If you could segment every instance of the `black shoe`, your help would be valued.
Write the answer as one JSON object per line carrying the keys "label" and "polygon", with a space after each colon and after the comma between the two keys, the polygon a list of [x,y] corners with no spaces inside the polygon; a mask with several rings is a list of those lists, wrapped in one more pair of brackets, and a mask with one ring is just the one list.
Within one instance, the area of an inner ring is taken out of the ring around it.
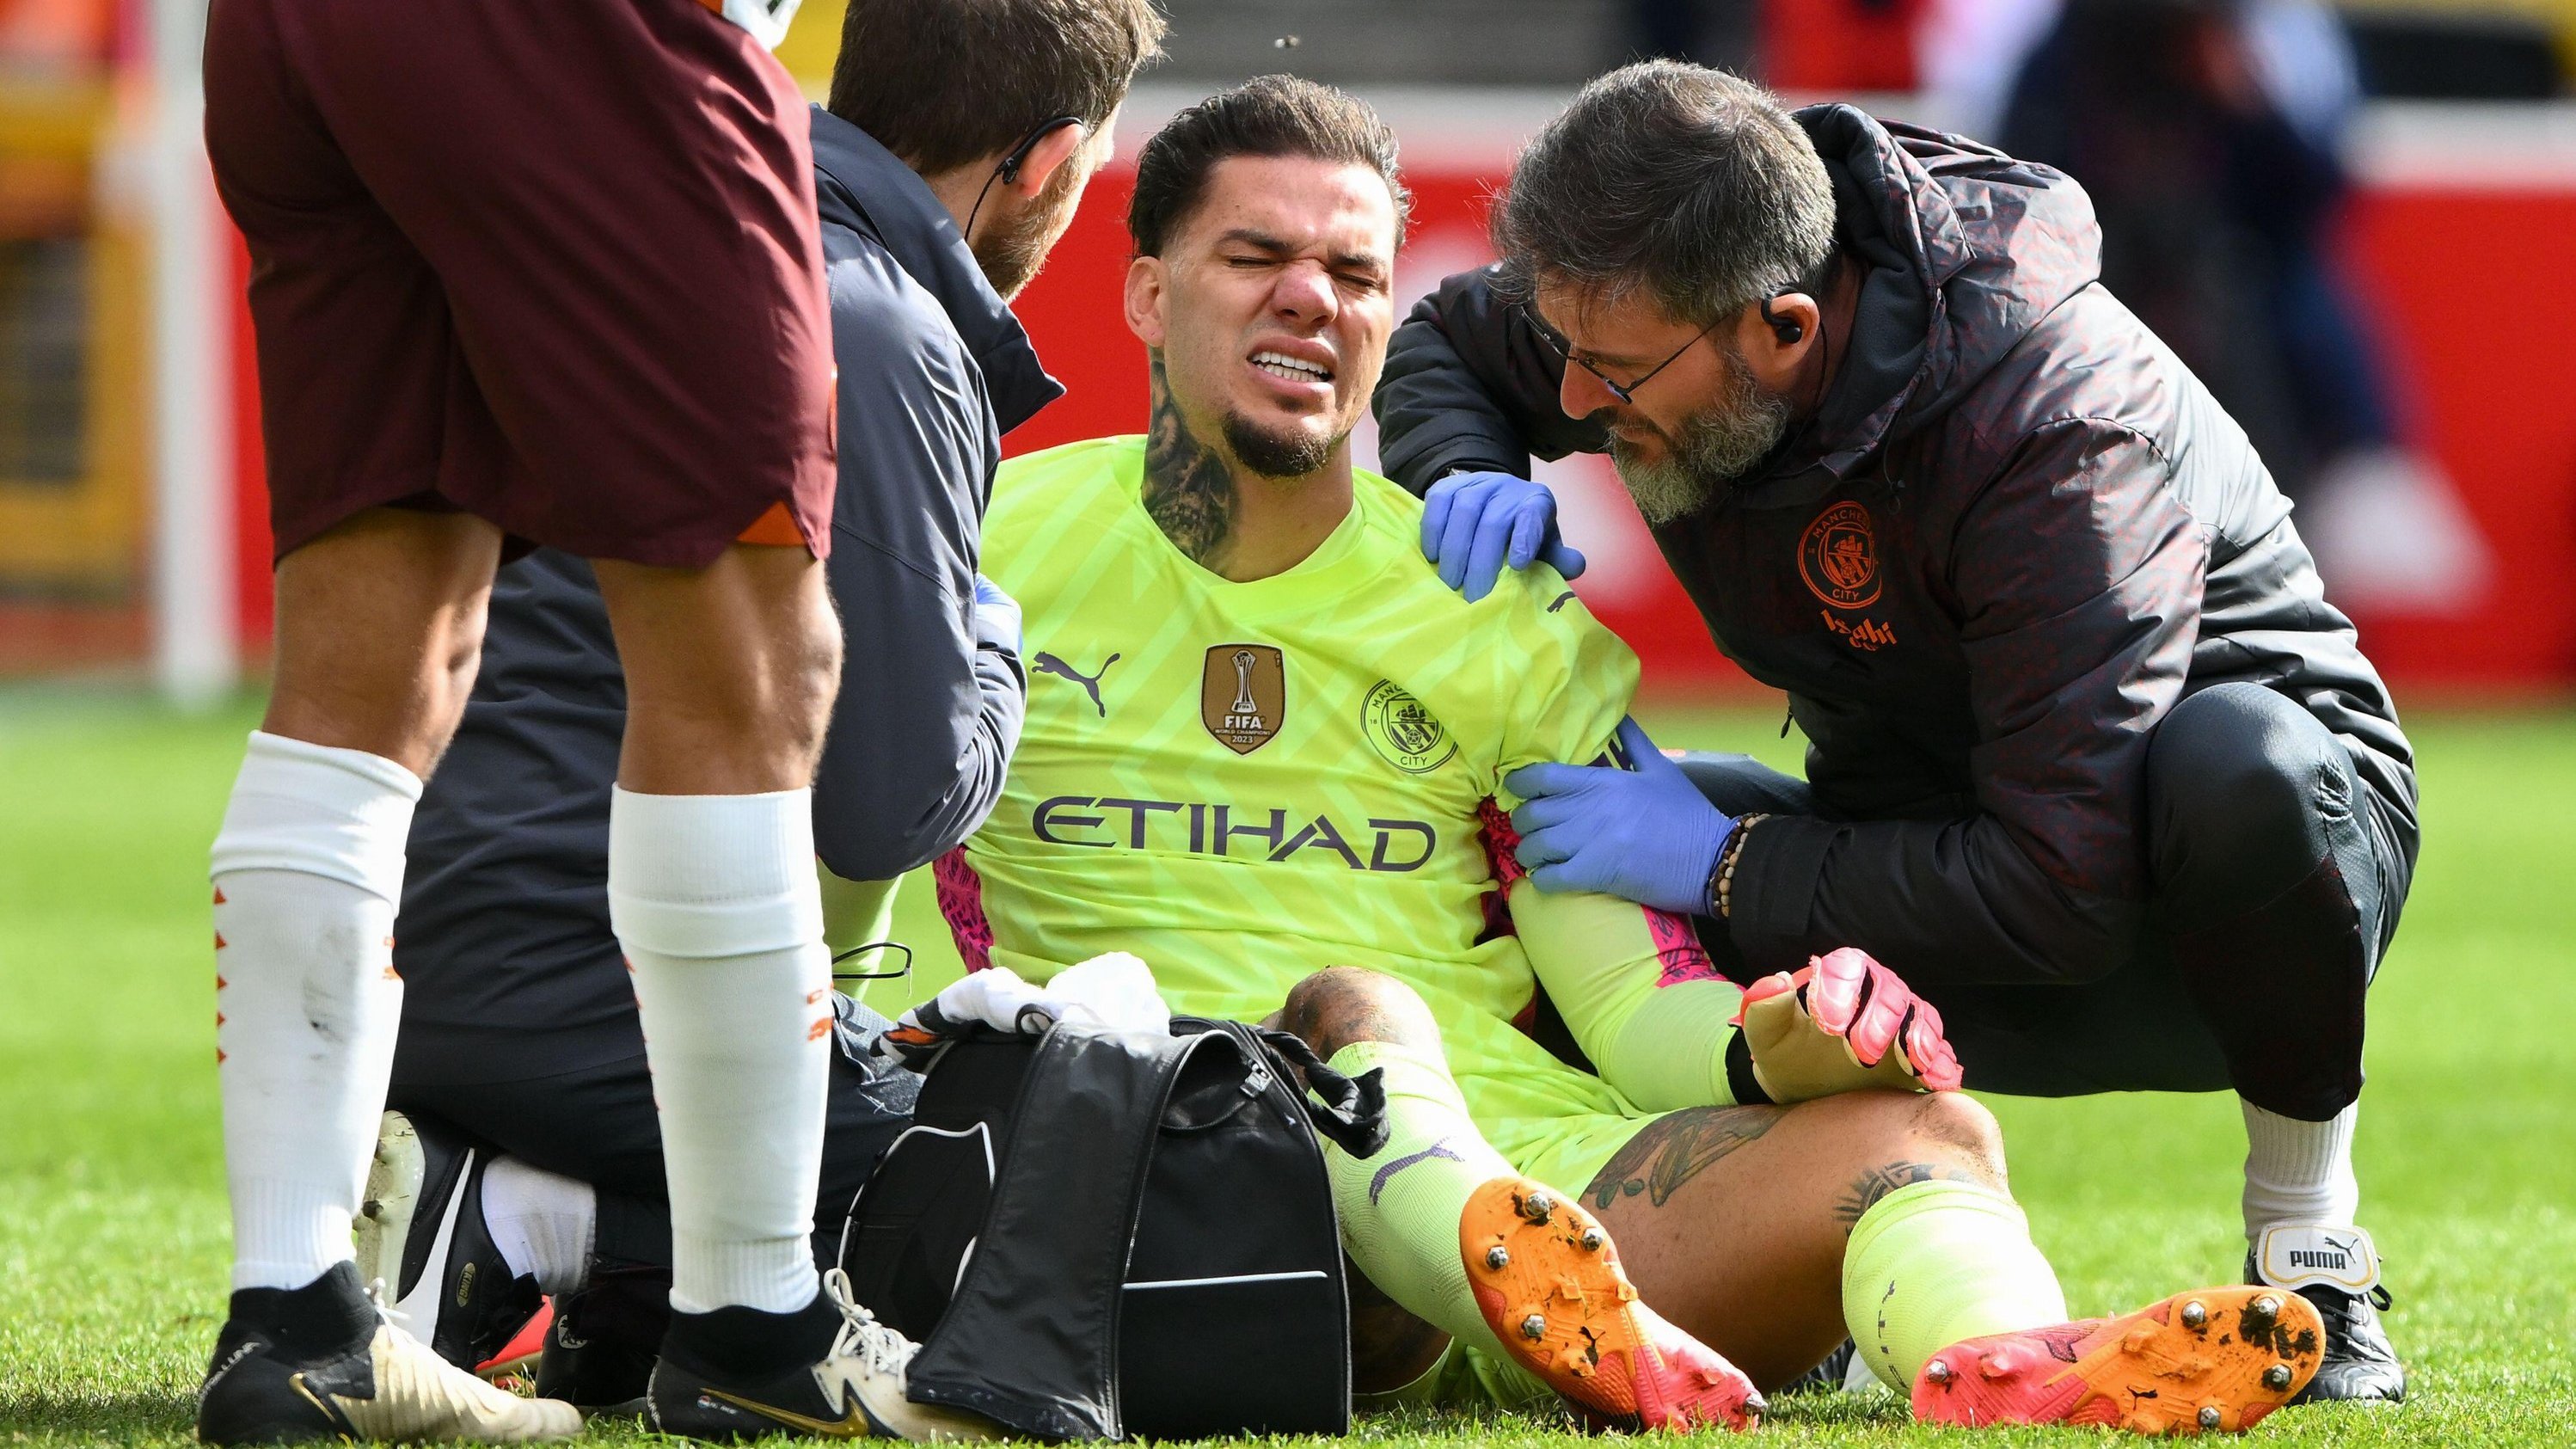
{"label": "black shoe", "polygon": [[1854,1340],[1847,1338],[1821,1362],[1777,1392],[1783,1395],[1845,1392],[1849,1385],[1849,1374],[1857,1354],[1857,1346]]}
{"label": "black shoe", "polygon": [[791,1433],[841,1438],[984,1439],[999,1437],[990,1421],[938,1407],[908,1402],[904,1377],[917,1346],[855,1305],[842,1272],[833,1269],[813,1303],[798,1312],[780,1314],[733,1306],[702,1314],[675,1312],[648,1390],[651,1423],[659,1432],[728,1441]]}
{"label": "black shoe", "polygon": [[2369,1235],[2355,1227],[2279,1226],[2267,1230],[2246,1257],[2246,1280],[2294,1290],[2317,1308],[2325,1326],[2324,1358],[2309,1386],[2290,1403],[2330,1402],[2397,1403],[2405,1397],[2407,1380],[2379,1314],[2394,1301],[2379,1280],[2379,1260]]}
{"label": "black shoe", "polygon": [[198,1399],[197,1435],[208,1444],[241,1445],[348,1439],[373,1440],[471,1439],[498,1442],[567,1438],[579,1431],[580,1417],[568,1404],[515,1398],[447,1365],[406,1334],[381,1321],[352,1264],[343,1262],[303,1288],[237,1290]]}
{"label": "black shoe", "polygon": [[514,1274],[493,1241],[482,1210],[482,1183],[493,1155],[432,1120],[389,1111],[384,1116],[357,1226],[357,1265],[362,1283],[381,1283],[388,1321],[426,1343],[449,1362],[470,1371],[504,1368],[493,1361],[544,1304],[534,1276]]}
{"label": "black shoe", "polygon": [[671,1323],[669,1270],[657,1268],[608,1268],[594,1265],[584,1287],[559,1297],[534,1382],[538,1397],[566,1399],[590,1415],[637,1416],[647,1413],[645,1398],[657,1354]]}

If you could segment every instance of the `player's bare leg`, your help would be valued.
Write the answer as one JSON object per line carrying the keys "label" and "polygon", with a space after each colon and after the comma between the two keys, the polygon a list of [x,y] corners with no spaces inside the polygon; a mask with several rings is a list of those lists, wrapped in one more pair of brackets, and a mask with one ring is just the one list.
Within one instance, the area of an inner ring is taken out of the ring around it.
{"label": "player's bare leg", "polygon": [[[1385,1071],[1391,1141],[1365,1162],[1327,1149],[1348,1250],[1361,1269],[1390,1299],[1501,1363],[1517,1363],[1588,1414],[1614,1424],[1679,1429],[1715,1424],[1748,1429],[1760,1412],[1760,1400],[1740,1372],[1647,1309],[1622,1271],[1617,1246],[1571,1198],[1517,1173],[1478,1134],[1446,1070],[1437,1022],[1412,989],[1377,973],[1338,967],[1309,977],[1291,991],[1280,1020],[1343,1071]],[[1379,1307],[1358,1323],[1368,1347],[1411,1362],[1372,1364],[1371,1383],[1409,1366],[1419,1375],[1437,1358],[1431,1342]]]}
{"label": "player's bare leg", "polygon": [[277,681],[263,729],[253,735],[212,853],[219,1075],[235,1236],[232,1305],[199,1401],[199,1435],[213,1443],[299,1437],[528,1439],[569,1436],[580,1422],[568,1404],[514,1399],[453,1368],[411,1337],[381,1322],[352,1261],[351,1231],[388,1082],[402,992],[389,960],[411,812],[423,779],[453,730],[471,684],[499,536],[490,524],[465,516],[377,508],[359,513],[287,555],[277,570]]}
{"label": "player's bare leg", "polygon": [[[1582,1196],[1618,1239],[1637,1285],[1662,1313],[1724,1353],[1767,1389],[1785,1385],[1822,1358],[1846,1337],[1841,1288],[1846,1246],[1859,1216],[1897,1187],[1921,1180],[1975,1184],[2000,1197],[2007,1187],[2000,1134],[1990,1113],[1965,1095],[1867,1092],[1826,1098],[1791,1108],[1744,1106],[1691,1109],[1656,1119],[1612,1157]],[[1709,1233],[1722,1223],[1728,1252],[1708,1252]]]}
{"label": "player's bare leg", "polygon": [[275,576],[274,680],[263,731],[328,747],[362,750],[392,761],[424,779],[455,730],[473,683],[501,536],[493,525],[469,514],[382,508],[364,511],[279,560]]}
{"label": "player's bare leg", "polygon": [[619,785],[634,793],[661,795],[742,795],[804,788],[809,785],[839,680],[841,641],[820,562],[800,548],[737,544],[706,569],[672,569],[606,561],[594,565],[613,622],[628,691],[628,716]]}

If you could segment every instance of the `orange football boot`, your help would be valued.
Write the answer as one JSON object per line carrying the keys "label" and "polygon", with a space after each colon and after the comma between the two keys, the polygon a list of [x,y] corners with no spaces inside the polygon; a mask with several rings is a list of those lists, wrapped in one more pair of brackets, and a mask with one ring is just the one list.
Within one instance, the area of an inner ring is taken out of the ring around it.
{"label": "orange football boot", "polygon": [[1689,1430],[1712,1424],[1743,1431],[1755,1427],[1765,1403],[1751,1382],[1727,1360],[1665,1321],[1640,1301],[1605,1231],[1587,1211],[1528,1178],[1494,1178],[1474,1191],[1460,1219],[1460,1245],[1472,1290],[1483,1317],[1515,1359],[1572,1402],[1615,1427]]}
{"label": "orange football boot", "polygon": [[1972,1426],[2059,1423],[2103,1425],[2154,1435],[2247,1430],[2304,1389],[2322,1361],[2323,1331],[2319,1314],[2304,1298],[2284,1290],[2257,1286],[2214,1288],[2179,1294],[2133,1313],[1967,1340],[1936,1353],[1914,1381],[1913,1414],[1922,1421]]}

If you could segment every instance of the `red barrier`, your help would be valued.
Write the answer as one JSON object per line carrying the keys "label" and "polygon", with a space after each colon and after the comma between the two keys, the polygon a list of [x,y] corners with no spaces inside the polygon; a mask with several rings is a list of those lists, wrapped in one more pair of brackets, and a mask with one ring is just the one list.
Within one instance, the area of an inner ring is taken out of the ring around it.
{"label": "red barrier", "polygon": [[2576,403],[2576,291],[2566,281],[2576,260],[2576,191],[2410,190],[2365,194],[2352,216],[2353,271],[2379,306],[2388,355],[2417,404],[2412,430],[2450,475],[2493,558],[2487,585],[2474,607],[2449,616],[2391,615],[2362,618],[2365,647],[2389,677],[2414,686],[2487,693],[2561,690],[2576,682]]}

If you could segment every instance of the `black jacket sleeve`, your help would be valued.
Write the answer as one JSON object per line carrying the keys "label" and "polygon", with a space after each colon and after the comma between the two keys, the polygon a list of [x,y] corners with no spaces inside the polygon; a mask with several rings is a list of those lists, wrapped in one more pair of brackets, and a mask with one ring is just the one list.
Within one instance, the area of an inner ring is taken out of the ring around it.
{"label": "black jacket sleeve", "polygon": [[2120,967],[2132,948],[2147,894],[2141,828],[2145,754],[2151,729],[2180,698],[2197,632],[2207,542],[2165,484],[2165,463],[2145,437],[2111,423],[2075,418],[2035,430],[1965,512],[1954,536],[1947,581],[1957,600],[1978,739],[1970,754],[1977,812],[1957,818],[1850,822],[1788,816],[1762,821],[1746,839],[1733,891],[1732,940],[1759,971],[1792,968],[1820,943],[1856,945],[1897,963],[1919,984],[2065,983],[2096,979]]}
{"label": "black jacket sleeve", "polygon": [[1599,425],[1567,418],[1558,406],[1564,361],[1545,343],[1523,313],[1496,294],[1492,267],[1453,275],[1417,305],[1394,333],[1372,405],[1380,428],[1380,457],[1387,475],[1418,496],[1441,477],[1462,470],[1489,470],[1527,476],[1532,455],[1551,460],[1576,452],[1602,452],[1608,440]]}
{"label": "black jacket sleeve", "polygon": [[846,880],[887,880],[934,859],[973,833],[996,803],[1023,718],[1026,676],[1008,649],[976,640],[972,602],[982,514],[999,451],[981,379],[961,346],[945,346],[915,310],[928,300],[898,283],[891,260],[872,249],[830,267],[834,347],[838,370],[839,483],[828,572],[845,639],[842,685],[815,780],[815,840],[823,865]]}

